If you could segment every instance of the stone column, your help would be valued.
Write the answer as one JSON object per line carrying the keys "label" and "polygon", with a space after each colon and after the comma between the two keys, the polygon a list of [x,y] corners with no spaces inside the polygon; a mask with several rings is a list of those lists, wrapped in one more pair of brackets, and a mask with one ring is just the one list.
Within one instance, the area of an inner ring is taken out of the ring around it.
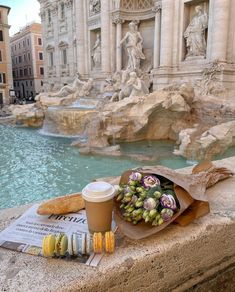
{"label": "stone column", "polygon": [[168,67],[172,65],[172,53],[173,49],[172,45],[173,41],[173,28],[174,8],[174,4],[175,0],[166,0],[162,1],[162,5],[161,26],[161,41],[160,62],[160,66],[163,67]]}
{"label": "stone column", "polygon": [[81,75],[85,74],[85,60],[84,35],[85,35],[84,28],[84,1],[82,0],[78,1],[77,0],[75,4],[76,6],[76,13],[75,11],[76,19],[76,25],[77,45],[77,61],[76,59],[77,65],[77,69],[78,71]]}
{"label": "stone column", "polygon": [[119,71],[122,69],[122,46],[120,44],[122,37],[122,24],[125,21],[119,18],[114,20],[114,23],[116,23],[116,70]]}
{"label": "stone column", "polygon": [[230,10],[230,6],[231,0],[214,0],[213,3],[212,13],[208,14],[210,15],[208,16],[213,18],[208,20],[213,22],[213,23],[211,27],[211,31],[208,32],[213,34],[212,35],[211,54],[211,60],[213,60],[217,59],[220,61],[226,61],[227,57],[227,48],[228,40],[229,26],[230,16],[229,18]]}
{"label": "stone column", "polygon": [[153,68],[158,68],[160,64],[160,49],[161,33],[160,28],[161,30],[161,5],[160,3],[156,3],[154,8],[153,8],[156,13],[155,20],[154,38],[154,51],[153,64]]}
{"label": "stone column", "polygon": [[101,64],[102,72],[105,73],[110,73],[111,67],[111,63],[110,52],[111,48],[110,37],[110,0],[101,0],[101,58],[102,66]]}

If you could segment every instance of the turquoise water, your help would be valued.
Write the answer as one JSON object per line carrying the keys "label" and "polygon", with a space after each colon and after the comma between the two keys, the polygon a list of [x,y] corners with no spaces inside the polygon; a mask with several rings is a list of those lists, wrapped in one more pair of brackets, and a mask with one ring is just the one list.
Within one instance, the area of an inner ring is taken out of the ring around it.
{"label": "turquoise water", "polygon": [[39,134],[38,130],[26,129],[0,125],[0,209],[11,207],[62,195],[79,191],[89,182],[95,178],[107,176],[119,175],[125,170],[134,167],[145,165],[161,164],[173,168],[178,168],[186,166],[186,161],[182,158],[176,157],[172,154],[174,143],[168,142],[140,142],[124,144],[122,146],[123,153],[132,154],[150,155],[151,161],[138,161],[128,158],[112,158],[97,156],[84,156],[80,155],[78,149],[70,146],[72,140],[70,139],[43,136]]}

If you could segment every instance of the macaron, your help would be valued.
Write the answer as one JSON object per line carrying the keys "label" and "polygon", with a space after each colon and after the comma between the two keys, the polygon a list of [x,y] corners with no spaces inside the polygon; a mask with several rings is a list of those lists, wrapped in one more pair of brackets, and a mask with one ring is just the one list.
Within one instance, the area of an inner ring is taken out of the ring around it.
{"label": "macaron", "polygon": [[66,235],[62,233],[61,233],[57,235],[55,239],[55,252],[57,256],[64,256],[68,248],[68,239]]}
{"label": "macaron", "polygon": [[86,234],[84,233],[82,233],[80,238],[79,239],[79,253],[83,255],[87,254],[86,253]]}
{"label": "macaron", "polygon": [[107,232],[105,234],[105,251],[108,253],[113,253],[115,249],[115,237],[113,232],[111,231]]}
{"label": "macaron", "polygon": [[92,252],[91,237],[90,233],[87,233],[86,236],[86,254],[88,255]]}
{"label": "macaron", "polygon": [[101,232],[97,232],[99,233],[94,233],[93,236],[93,249],[94,253],[102,253],[103,249],[103,237]]}
{"label": "macaron", "polygon": [[55,248],[55,244],[56,240],[55,239],[55,235],[50,234],[50,235],[45,236],[43,239],[42,246],[42,250],[43,256],[47,257],[51,257],[54,256]]}
{"label": "macaron", "polygon": [[76,233],[72,233],[68,238],[68,251],[71,256],[77,256],[78,254],[78,238]]}

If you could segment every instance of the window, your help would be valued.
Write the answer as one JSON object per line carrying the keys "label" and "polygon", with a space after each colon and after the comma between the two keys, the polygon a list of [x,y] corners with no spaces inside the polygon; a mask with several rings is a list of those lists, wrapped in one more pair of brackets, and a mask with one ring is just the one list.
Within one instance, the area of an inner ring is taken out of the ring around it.
{"label": "window", "polygon": [[27,68],[25,68],[24,71],[24,76],[27,76],[28,75]]}
{"label": "window", "polygon": [[51,68],[54,64],[54,59],[53,52],[49,52],[49,65]]}
{"label": "window", "polygon": [[25,40],[23,40],[23,47],[25,47]]}
{"label": "window", "polygon": [[40,67],[40,75],[44,75],[44,68],[42,67]]}
{"label": "window", "polygon": [[26,62],[26,55],[24,53],[24,62]]}
{"label": "window", "polygon": [[18,46],[19,50],[21,48],[21,44],[19,42]]}
{"label": "window", "polygon": [[6,83],[6,77],[5,73],[0,73],[0,81],[1,85],[2,83]]}
{"label": "window", "polygon": [[17,57],[15,57],[15,62],[17,65]]}
{"label": "window", "polygon": [[30,86],[33,86],[33,82],[31,80],[30,82]]}
{"label": "window", "polygon": [[27,40],[27,44],[29,47],[30,42],[29,41],[29,37]]}
{"label": "window", "polygon": [[41,52],[39,52],[39,60],[43,60],[43,53]]}
{"label": "window", "polygon": [[16,75],[15,71],[12,71],[13,78],[17,77],[16,76]]}
{"label": "window", "polygon": [[38,45],[42,46],[40,45],[42,45],[42,39],[40,38],[38,38]]}
{"label": "window", "polygon": [[52,19],[51,18],[51,12],[49,8],[48,13],[48,23],[50,24]]}
{"label": "window", "polygon": [[67,63],[67,49],[62,49],[61,51],[62,65],[66,65]]}
{"label": "window", "polygon": [[14,80],[14,87],[16,87],[16,82]]}
{"label": "window", "polygon": [[28,55],[28,59],[30,62],[31,57],[29,52]]}
{"label": "window", "polygon": [[43,86],[43,81],[41,81],[41,86]]}
{"label": "window", "polygon": [[30,66],[28,69],[29,76],[30,75],[31,77],[32,73],[32,70]]}
{"label": "window", "polygon": [[18,59],[19,63],[23,62],[22,61],[22,56],[19,56]]}
{"label": "window", "polygon": [[20,69],[20,77],[23,77],[23,71],[24,70]]}
{"label": "window", "polygon": [[0,41],[1,41],[5,40],[3,38],[3,32],[4,31],[0,30]]}
{"label": "window", "polygon": [[26,81],[26,86],[28,86],[28,81]]}
{"label": "window", "polygon": [[64,19],[65,15],[65,6],[63,2],[62,2],[60,6],[60,15],[61,19]]}
{"label": "window", "polygon": [[2,51],[0,49],[0,62],[2,62]]}

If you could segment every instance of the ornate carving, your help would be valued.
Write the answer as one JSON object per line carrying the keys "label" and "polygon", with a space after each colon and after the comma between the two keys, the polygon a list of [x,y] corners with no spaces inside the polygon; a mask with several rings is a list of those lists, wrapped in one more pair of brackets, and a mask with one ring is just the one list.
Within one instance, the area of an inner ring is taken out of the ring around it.
{"label": "ornate carving", "polygon": [[154,1],[152,0],[121,0],[120,7],[121,8],[129,10],[138,10],[151,8],[154,4]]}
{"label": "ornate carving", "polygon": [[162,8],[162,5],[161,1],[158,0],[154,2],[154,7],[151,9],[155,12],[158,13],[160,13]]}
{"label": "ornate carving", "polygon": [[64,2],[67,8],[68,8],[72,7],[73,1],[74,0],[65,0]]}
{"label": "ornate carving", "polygon": [[115,24],[119,24],[119,23],[123,24],[125,21],[126,20],[122,19],[119,17],[114,16],[112,20],[113,23]]}
{"label": "ornate carving", "polygon": [[56,3],[52,3],[50,7],[50,9],[53,15],[57,15],[58,11],[58,4]]}
{"label": "ornate carving", "polygon": [[208,26],[208,17],[207,13],[203,12],[203,10],[201,6],[196,6],[195,9],[196,13],[194,17],[193,17],[186,30],[184,33],[184,37],[186,41],[187,53],[187,57],[196,56],[205,56],[206,54],[206,48],[205,31]]}
{"label": "ornate carving", "polygon": [[215,60],[211,63],[210,63],[208,67],[203,70],[202,78],[197,84],[199,91],[201,95],[207,95],[211,94],[215,95],[217,94],[225,91],[225,89],[221,84],[217,75],[223,72],[224,68],[223,64],[219,63],[219,61],[217,60]]}
{"label": "ornate carving", "polygon": [[101,9],[101,5],[100,0],[90,0],[90,14],[91,16],[96,14],[100,13]]}
{"label": "ornate carving", "polygon": [[46,13],[44,9],[41,9],[40,12],[40,14],[39,14],[41,18],[42,21],[43,19],[43,22],[46,18]]}

